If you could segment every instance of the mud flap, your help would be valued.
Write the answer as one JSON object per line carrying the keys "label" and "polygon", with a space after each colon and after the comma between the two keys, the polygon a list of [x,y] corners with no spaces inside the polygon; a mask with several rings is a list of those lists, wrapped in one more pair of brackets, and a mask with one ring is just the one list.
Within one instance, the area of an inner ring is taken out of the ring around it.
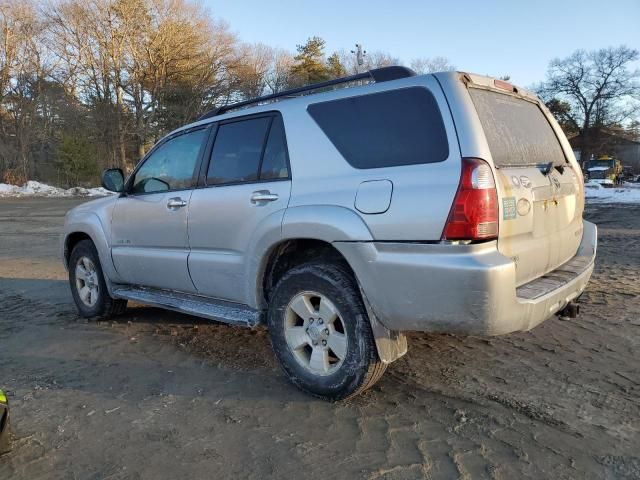
{"label": "mud flap", "polygon": [[389,330],[380,322],[373,311],[367,298],[361,286],[359,286],[361,294],[370,322],[376,345],[379,358],[385,364],[390,364],[407,353],[408,347],[406,336],[402,332]]}
{"label": "mud flap", "polygon": [[5,394],[0,390],[0,455],[7,453],[11,450],[10,441],[10,433],[9,410],[8,402]]}

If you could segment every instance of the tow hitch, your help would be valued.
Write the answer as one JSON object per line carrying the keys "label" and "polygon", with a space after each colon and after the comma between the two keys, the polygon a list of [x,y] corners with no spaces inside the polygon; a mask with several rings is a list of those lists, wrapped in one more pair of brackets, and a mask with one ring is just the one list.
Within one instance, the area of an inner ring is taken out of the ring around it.
{"label": "tow hitch", "polygon": [[564,308],[557,313],[558,316],[563,319],[574,319],[579,315],[580,311],[580,305],[573,301],[567,304]]}

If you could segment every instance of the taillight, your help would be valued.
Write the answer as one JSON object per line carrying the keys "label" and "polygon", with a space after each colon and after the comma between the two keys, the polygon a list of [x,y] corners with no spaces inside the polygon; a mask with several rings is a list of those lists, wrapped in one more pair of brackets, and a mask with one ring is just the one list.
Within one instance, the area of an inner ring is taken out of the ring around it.
{"label": "taillight", "polygon": [[462,158],[462,165],[461,180],[442,236],[443,240],[488,240],[498,238],[498,207],[497,192],[492,170],[484,160],[473,158]]}

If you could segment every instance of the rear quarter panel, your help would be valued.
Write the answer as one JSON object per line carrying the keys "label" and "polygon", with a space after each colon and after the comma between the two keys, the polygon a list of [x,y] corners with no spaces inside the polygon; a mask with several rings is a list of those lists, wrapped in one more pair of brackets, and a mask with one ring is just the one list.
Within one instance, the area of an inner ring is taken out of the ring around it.
{"label": "rear quarter panel", "polygon": [[[361,87],[345,88],[327,95],[313,95],[313,101],[305,98],[289,102],[282,109],[290,155],[293,182],[289,208],[312,205],[329,205],[343,207],[352,211],[364,221],[373,239],[387,241],[393,240],[412,241],[440,240],[458,185],[460,173],[460,152],[455,128],[446,99],[438,83],[432,75],[426,75]],[[313,103],[413,86],[421,86],[429,89],[436,99],[442,115],[449,143],[449,156],[445,161],[428,164],[370,169],[356,169],[346,161],[309,114],[306,107]],[[393,183],[390,206],[384,213],[368,214],[357,211],[354,205],[358,188],[363,181],[388,180]],[[354,238],[350,240],[369,240],[369,238]]]}

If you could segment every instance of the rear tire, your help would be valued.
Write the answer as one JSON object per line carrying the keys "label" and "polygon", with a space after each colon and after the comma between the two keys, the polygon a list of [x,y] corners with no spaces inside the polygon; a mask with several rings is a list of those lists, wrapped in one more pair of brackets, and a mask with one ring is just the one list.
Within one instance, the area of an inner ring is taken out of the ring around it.
{"label": "rear tire", "polygon": [[291,269],[278,282],[272,293],[268,311],[268,324],[272,345],[283,369],[290,381],[303,391],[320,398],[331,400],[343,400],[361,393],[375,384],[386,370],[386,365],[379,360],[368,316],[354,278],[346,266],[338,263],[306,263]]}
{"label": "rear tire", "polygon": [[82,240],[73,248],[69,260],[69,281],[74,301],[80,315],[85,318],[106,319],[122,314],[126,310],[127,300],[114,299],[109,295],[97,251],[93,243],[89,240]]}

